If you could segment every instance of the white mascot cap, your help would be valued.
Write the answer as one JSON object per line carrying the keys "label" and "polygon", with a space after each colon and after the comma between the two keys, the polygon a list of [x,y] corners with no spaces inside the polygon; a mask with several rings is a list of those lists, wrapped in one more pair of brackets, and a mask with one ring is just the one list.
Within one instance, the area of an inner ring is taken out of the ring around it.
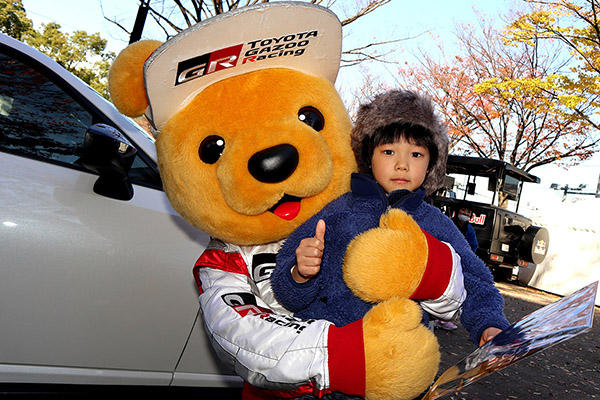
{"label": "white mascot cap", "polygon": [[180,109],[188,103],[200,92],[211,84],[230,77],[266,68],[285,68],[324,78],[334,83],[339,69],[342,37],[341,23],[335,14],[326,8],[305,2],[273,2],[236,9],[208,19],[181,32],[157,48],[144,64],[144,77],[149,104],[146,114],[158,131]]}

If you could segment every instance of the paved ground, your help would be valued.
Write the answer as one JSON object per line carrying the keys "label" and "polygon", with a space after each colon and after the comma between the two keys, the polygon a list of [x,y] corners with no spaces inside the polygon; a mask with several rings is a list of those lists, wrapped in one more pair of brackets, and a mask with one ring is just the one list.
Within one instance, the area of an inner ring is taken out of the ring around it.
{"label": "paved ground", "polygon": [[[579,400],[600,399],[600,308],[596,307],[592,330],[522,360],[517,363],[486,377],[454,394],[443,397],[443,399],[458,400],[552,399]],[[505,298],[505,312],[510,322],[515,322],[527,314],[561,298],[535,289],[522,287],[509,283],[496,283]],[[436,331],[442,351],[441,372],[453,365],[475,349],[464,329],[460,328],[455,331]]]}

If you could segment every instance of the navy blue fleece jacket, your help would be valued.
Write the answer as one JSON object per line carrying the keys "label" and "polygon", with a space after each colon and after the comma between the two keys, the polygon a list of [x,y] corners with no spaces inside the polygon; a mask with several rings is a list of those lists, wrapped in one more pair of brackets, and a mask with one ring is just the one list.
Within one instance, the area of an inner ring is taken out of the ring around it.
{"label": "navy blue fleece jacket", "polygon": [[[387,195],[381,187],[370,175],[352,174],[351,191],[331,202],[318,213],[295,230],[286,240],[277,257],[277,265],[271,276],[272,287],[279,302],[298,317],[305,319],[313,318],[326,319],[339,326],[361,319],[373,305],[356,297],[344,283],[342,273],[343,258],[347,247],[354,237],[363,232],[378,226],[380,217],[389,207],[402,209],[410,215],[422,229],[439,240],[449,243],[460,256],[467,296],[462,309],[461,322],[470,334],[471,340],[477,344],[482,333],[488,327],[506,328],[509,324],[503,313],[503,299],[493,282],[491,274],[486,266],[471,250],[464,237],[452,221],[438,209],[424,202],[425,190],[421,188],[412,192],[405,190],[395,191]],[[326,221],[325,245],[320,272],[308,282],[300,284],[292,280],[291,271],[296,262],[295,251],[302,239],[314,236],[316,224],[320,218]]]}

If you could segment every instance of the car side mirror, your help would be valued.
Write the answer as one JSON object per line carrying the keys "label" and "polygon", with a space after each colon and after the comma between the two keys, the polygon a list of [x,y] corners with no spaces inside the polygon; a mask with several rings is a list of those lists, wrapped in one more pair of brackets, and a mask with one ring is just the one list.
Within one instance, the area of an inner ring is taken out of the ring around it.
{"label": "car side mirror", "polygon": [[137,151],[129,141],[125,138],[123,134],[113,127],[103,124],[94,124],[88,128],[84,140],[82,155],[79,162],[90,170],[98,173],[99,177],[95,183],[93,189],[95,193],[108,197],[120,200],[130,200],[133,196],[133,186],[129,180],[128,173],[133,163]]}

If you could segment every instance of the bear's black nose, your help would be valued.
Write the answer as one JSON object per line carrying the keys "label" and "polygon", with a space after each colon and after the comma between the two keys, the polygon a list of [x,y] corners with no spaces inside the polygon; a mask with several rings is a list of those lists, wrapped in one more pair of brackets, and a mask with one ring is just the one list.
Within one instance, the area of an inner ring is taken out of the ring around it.
{"label": "bear's black nose", "polygon": [[281,182],[288,178],[295,170],[299,161],[299,154],[295,147],[289,144],[281,144],[260,151],[254,154],[248,161],[248,169],[252,176],[262,183],[274,183]]}

